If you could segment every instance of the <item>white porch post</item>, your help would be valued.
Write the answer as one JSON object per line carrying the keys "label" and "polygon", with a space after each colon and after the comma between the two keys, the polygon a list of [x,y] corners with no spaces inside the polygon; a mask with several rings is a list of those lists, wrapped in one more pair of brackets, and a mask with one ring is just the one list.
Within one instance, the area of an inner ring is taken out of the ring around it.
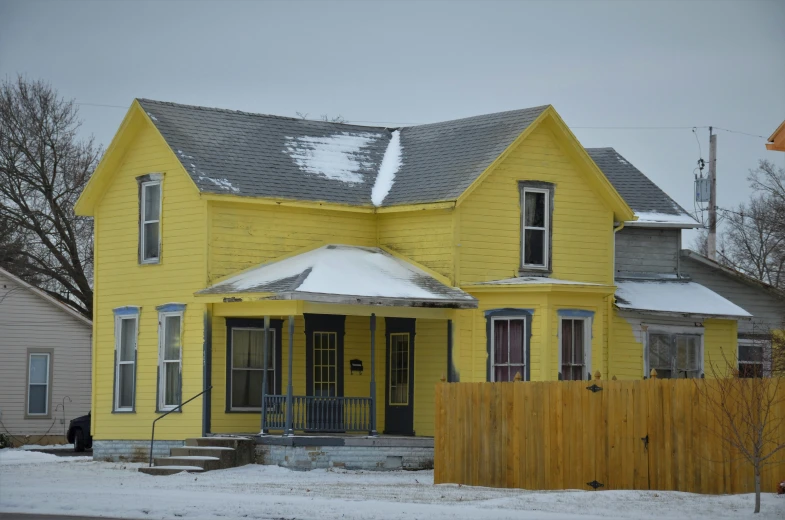
{"label": "white porch post", "polygon": [[370,410],[371,415],[370,420],[371,429],[369,433],[372,437],[378,435],[376,428],[376,391],[375,368],[375,343],[376,321],[376,316],[373,312],[370,317],[370,325],[371,339],[370,343],[371,355],[371,365],[370,388],[371,405]]}
{"label": "white porch post", "polygon": [[292,381],[293,363],[293,347],[294,325],[294,316],[290,315],[288,319],[288,374],[286,414],[286,426],[284,434],[286,436],[293,436],[293,385]]}
{"label": "white porch post", "polygon": [[268,362],[268,344],[270,320],[269,316],[265,314],[264,319],[263,357],[263,380],[261,398],[261,428],[260,435],[266,435],[266,408],[265,404],[267,384]]}

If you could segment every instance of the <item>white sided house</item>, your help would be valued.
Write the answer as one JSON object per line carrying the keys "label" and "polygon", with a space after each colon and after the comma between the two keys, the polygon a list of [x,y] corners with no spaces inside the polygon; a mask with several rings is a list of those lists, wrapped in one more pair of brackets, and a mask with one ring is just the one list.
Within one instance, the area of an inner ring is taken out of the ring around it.
{"label": "white sided house", "polygon": [[12,444],[45,444],[65,442],[65,433],[71,419],[89,413],[91,406],[91,343],[92,323],[78,312],[8,272],[0,268],[0,434],[8,436]]}

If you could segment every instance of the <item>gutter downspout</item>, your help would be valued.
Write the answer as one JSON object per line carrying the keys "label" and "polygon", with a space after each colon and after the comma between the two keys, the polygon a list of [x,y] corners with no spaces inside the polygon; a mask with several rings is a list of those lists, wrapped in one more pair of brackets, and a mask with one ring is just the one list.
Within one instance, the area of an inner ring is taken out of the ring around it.
{"label": "gutter downspout", "polygon": [[[613,332],[614,318],[613,311],[614,295],[609,295],[607,298],[607,320],[608,325],[607,338],[607,351],[605,357],[603,370],[608,380],[614,375],[610,373],[610,362],[609,358],[611,346],[613,342]],[[613,249],[612,268],[613,282],[615,285],[615,262],[616,242],[615,237],[616,233],[623,229],[625,224],[622,220],[617,226],[613,227]]]}

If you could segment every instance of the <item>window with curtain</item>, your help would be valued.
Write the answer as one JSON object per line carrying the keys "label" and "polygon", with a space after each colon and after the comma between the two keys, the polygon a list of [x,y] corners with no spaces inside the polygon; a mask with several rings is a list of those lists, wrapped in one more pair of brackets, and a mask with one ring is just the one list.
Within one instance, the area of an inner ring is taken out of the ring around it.
{"label": "window with curtain", "polygon": [[770,371],[771,343],[765,340],[749,340],[741,339],[738,344],[738,367],[739,377],[748,378],[768,376]]}
{"label": "window with curtain", "polygon": [[506,317],[493,317],[491,327],[492,334],[491,353],[491,373],[492,381],[513,381],[516,374],[520,373],[521,379],[526,379],[525,364],[525,349],[526,323],[524,318]]}
{"label": "window with curtain", "polygon": [[[231,410],[261,410],[261,393],[264,376],[264,329],[254,328],[236,328],[231,328]],[[266,394],[271,395],[276,394],[276,354],[275,329],[269,329],[268,341],[267,378],[267,387]]]}
{"label": "window with curtain", "polygon": [[181,389],[182,347],[181,343],[182,329],[182,313],[161,313],[159,317],[160,329],[160,341],[161,345],[159,371],[159,410],[166,410],[172,409],[180,405],[182,400]]}
{"label": "window with curtain", "polygon": [[548,189],[533,188],[523,186],[521,203],[522,209],[522,235],[521,239],[522,249],[522,268],[547,268],[549,263],[550,193]]}
{"label": "window with curtain", "polygon": [[582,380],[587,378],[586,367],[585,319],[571,319],[563,318],[561,321],[561,372],[562,380]]}
{"label": "window with curtain", "polygon": [[142,263],[155,263],[159,261],[160,253],[160,245],[161,181],[149,181],[141,183],[140,218],[140,259]]}
{"label": "window with curtain", "polygon": [[657,378],[697,378],[701,376],[703,364],[701,349],[701,334],[686,334],[655,332],[648,332],[648,356],[647,376],[653,368],[657,371]]}
{"label": "window with curtain", "polygon": [[116,343],[115,404],[115,411],[128,411],[133,410],[135,393],[135,376],[138,315],[118,317],[116,321]]}
{"label": "window with curtain", "polygon": [[30,353],[28,359],[28,387],[27,414],[33,416],[39,415],[44,416],[48,415],[50,406],[49,399],[50,371],[50,354],[46,353]]}

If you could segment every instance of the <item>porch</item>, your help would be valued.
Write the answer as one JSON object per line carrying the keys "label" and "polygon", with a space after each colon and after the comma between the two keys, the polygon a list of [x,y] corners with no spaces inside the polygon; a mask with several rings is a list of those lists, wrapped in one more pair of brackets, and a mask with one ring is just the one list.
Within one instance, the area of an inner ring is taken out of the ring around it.
{"label": "porch", "polygon": [[[383,432],[400,436],[433,436],[434,386],[449,373],[454,309],[477,308],[473,297],[381,249],[346,246],[327,246],[249,271],[196,293],[209,301],[210,353],[206,352],[205,386],[214,387],[205,412],[204,434],[259,434],[262,439],[281,435],[293,440],[261,444],[268,446],[305,447],[314,437],[300,434],[353,433],[374,437]],[[327,446],[348,442],[354,448],[362,436],[335,436]],[[302,291],[304,287],[321,291]]]}

